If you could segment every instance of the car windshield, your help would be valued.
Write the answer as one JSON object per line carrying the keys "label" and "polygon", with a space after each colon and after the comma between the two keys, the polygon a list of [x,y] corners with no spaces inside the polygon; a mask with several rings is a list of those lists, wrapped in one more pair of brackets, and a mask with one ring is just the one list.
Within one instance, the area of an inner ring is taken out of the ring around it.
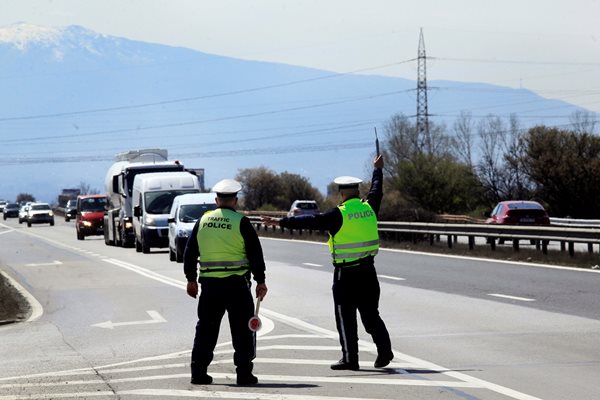
{"label": "car windshield", "polygon": [[178,217],[181,222],[194,222],[200,218],[206,211],[216,209],[216,204],[193,204],[188,205],[182,205],[180,208]]}
{"label": "car windshield", "polygon": [[45,204],[40,204],[42,205],[32,205],[31,208],[33,210],[50,210],[50,209],[49,205]]}
{"label": "car windshield", "polygon": [[194,193],[198,192],[195,190],[174,190],[170,191],[165,191],[147,192],[144,197],[145,201],[145,212],[152,214],[169,214],[173,201],[175,197],[183,194]]}
{"label": "car windshield", "polygon": [[11,203],[11,204],[6,205],[6,208],[13,209],[18,209],[19,207],[19,205],[15,203]]}
{"label": "car windshield", "polygon": [[104,211],[107,201],[106,203],[106,198],[86,198],[80,200],[80,210],[83,211]]}

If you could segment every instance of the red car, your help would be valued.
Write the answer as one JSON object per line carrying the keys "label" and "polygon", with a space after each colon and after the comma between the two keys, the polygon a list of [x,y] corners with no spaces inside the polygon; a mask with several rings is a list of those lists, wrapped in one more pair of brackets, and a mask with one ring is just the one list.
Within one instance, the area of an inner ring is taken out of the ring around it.
{"label": "red car", "polygon": [[80,195],[77,197],[76,216],[76,220],[75,224],[78,240],[84,240],[85,236],[96,235],[103,235],[103,219],[107,201],[107,197],[103,195]]}
{"label": "red car", "polygon": [[498,203],[486,221],[487,224],[530,225],[550,225],[550,220],[546,211],[542,205],[534,201],[505,201]]}

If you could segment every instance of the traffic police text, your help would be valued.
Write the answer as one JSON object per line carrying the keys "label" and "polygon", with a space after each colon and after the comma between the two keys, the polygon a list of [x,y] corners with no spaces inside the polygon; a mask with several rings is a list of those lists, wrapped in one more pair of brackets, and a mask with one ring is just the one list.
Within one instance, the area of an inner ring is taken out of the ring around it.
{"label": "traffic police text", "polygon": [[232,226],[230,222],[230,218],[224,217],[208,217],[206,221],[203,222],[202,227],[203,228],[211,228],[224,229],[231,230]]}

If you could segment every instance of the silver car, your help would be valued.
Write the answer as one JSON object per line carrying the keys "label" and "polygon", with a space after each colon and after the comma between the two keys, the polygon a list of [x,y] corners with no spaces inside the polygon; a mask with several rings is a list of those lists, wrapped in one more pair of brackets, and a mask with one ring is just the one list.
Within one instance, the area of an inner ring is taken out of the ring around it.
{"label": "silver car", "polygon": [[317,214],[320,212],[316,201],[312,200],[295,200],[292,204],[287,214],[288,218],[289,217],[304,215],[312,215]]}

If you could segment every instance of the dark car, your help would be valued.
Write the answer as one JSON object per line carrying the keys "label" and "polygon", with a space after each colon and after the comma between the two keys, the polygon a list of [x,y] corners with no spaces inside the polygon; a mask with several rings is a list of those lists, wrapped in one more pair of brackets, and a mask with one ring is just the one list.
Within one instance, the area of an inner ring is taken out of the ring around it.
{"label": "dark car", "polygon": [[68,200],[65,206],[64,211],[64,217],[66,222],[68,222],[76,217],[77,209],[76,210],[77,200],[75,199],[73,200]]}
{"label": "dark car", "polygon": [[15,203],[9,203],[4,207],[3,216],[4,221],[8,218],[18,218],[19,214],[19,210],[20,208],[19,204]]}
{"label": "dark car", "polygon": [[533,201],[505,201],[498,203],[486,221],[487,224],[528,225],[550,225],[550,219],[545,209],[540,203]]}

